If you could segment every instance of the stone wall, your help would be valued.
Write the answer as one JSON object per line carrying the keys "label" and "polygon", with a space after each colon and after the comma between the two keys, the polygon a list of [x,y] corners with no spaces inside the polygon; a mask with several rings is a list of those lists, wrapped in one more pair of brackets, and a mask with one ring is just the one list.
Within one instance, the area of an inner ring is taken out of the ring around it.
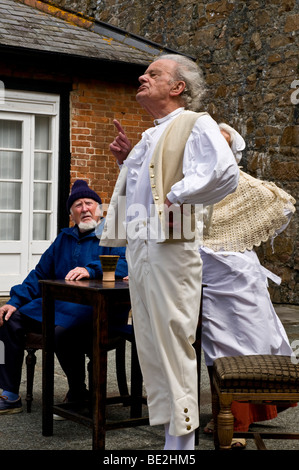
{"label": "stone wall", "polygon": [[[195,58],[204,70],[208,91],[204,106],[217,121],[224,121],[234,126],[245,138],[247,145],[242,162],[243,168],[255,177],[272,181],[290,193],[298,200],[299,94],[298,36],[299,28],[299,3],[294,0],[227,1],[149,0],[80,0],[76,2],[67,0],[55,0],[56,4],[106,22]],[[274,254],[269,242],[256,249],[263,265],[282,277],[282,285],[278,287],[271,284],[270,289],[274,302],[299,303],[298,280],[299,253],[297,236],[298,218],[297,212],[287,229],[274,243]]]}

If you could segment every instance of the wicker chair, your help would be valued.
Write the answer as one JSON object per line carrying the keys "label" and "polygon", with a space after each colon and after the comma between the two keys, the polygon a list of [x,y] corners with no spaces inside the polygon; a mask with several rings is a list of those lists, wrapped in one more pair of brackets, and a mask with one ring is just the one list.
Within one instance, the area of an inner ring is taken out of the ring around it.
{"label": "wicker chair", "polygon": [[292,362],[291,357],[285,356],[259,355],[250,356],[224,357],[214,360],[213,373],[212,411],[215,424],[214,436],[216,449],[228,451],[231,447],[231,441],[233,437],[241,437],[254,438],[258,450],[267,450],[262,438],[269,439],[299,439],[299,433],[234,433],[234,418],[231,411],[231,405],[234,400],[238,401],[255,403],[280,404],[295,403],[299,401],[299,365]]}

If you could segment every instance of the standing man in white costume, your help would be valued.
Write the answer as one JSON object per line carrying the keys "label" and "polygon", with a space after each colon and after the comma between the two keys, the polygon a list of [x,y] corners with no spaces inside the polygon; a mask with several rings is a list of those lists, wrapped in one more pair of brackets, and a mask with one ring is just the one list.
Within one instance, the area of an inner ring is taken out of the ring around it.
{"label": "standing man in white costume", "polygon": [[[199,425],[197,387],[197,368],[196,355],[192,345],[195,339],[200,304],[202,265],[199,249],[199,236],[193,229],[183,236],[175,230],[177,220],[175,211],[172,222],[169,210],[175,209],[190,216],[194,228],[194,205],[216,203],[235,190],[238,183],[239,172],[233,154],[219,130],[217,123],[206,113],[197,113],[204,90],[204,83],[200,69],[192,60],[176,55],[165,55],[155,60],[139,78],[140,85],[136,97],[138,102],[154,119],[154,126],[143,133],[141,140],[133,149],[119,122],[113,121],[119,133],[110,148],[121,169],[110,204],[100,244],[112,246],[127,245],[127,257],[129,272],[129,282],[137,348],[147,394],[150,421],[151,425],[165,425],[165,449],[194,450],[194,432]],[[149,222],[154,218],[158,222],[153,232]],[[125,223],[126,233],[122,234],[122,219]],[[124,205],[121,196],[126,196]]]}

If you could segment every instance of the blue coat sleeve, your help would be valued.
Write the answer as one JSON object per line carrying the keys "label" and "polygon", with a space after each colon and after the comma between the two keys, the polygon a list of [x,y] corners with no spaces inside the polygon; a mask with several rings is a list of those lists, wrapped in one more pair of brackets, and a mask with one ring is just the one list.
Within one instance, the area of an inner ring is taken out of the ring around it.
{"label": "blue coat sleeve", "polygon": [[115,255],[119,255],[119,259],[117,265],[115,274],[116,278],[122,278],[126,276],[128,276],[128,268],[125,254],[126,248],[124,247],[120,247],[118,248],[110,248],[110,253],[108,254]]}
{"label": "blue coat sleeve", "polygon": [[100,260],[98,261],[93,261],[84,266],[84,267],[88,272],[91,280],[92,279],[101,279],[103,274],[101,265]]}
{"label": "blue coat sleeve", "polygon": [[[100,250],[99,255],[118,255],[119,257],[115,273],[116,278],[122,278],[128,275],[128,268],[126,259],[125,254],[125,247],[115,248],[111,248],[99,246]],[[101,265],[100,261],[96,260],[91,262],[84,266],[88,271],[91,279],[101,279],[103,274]]]}
{"label": "blue coat sleeve", "polygon": [[[128,268],[125,253],[127,248],[123,247],[116,247],[118,248],[110,247],[104,247],[99,245],[100,252],[99,255],[118,255],[119,259],[117,265],[115,274],[116,278],[122,278],[128,276]],[[95,278],[102,278],[102,271],[101,264],[99,269],[98,263],[93,263],[93,265],[90,264],[84,267],[89,270],[91,276],[93,274]],[[105,219],[103,218],[98,226],[95,231],[96,237],[100,239],[104,227]],[[93,272],[89,269],[92,268]]]}

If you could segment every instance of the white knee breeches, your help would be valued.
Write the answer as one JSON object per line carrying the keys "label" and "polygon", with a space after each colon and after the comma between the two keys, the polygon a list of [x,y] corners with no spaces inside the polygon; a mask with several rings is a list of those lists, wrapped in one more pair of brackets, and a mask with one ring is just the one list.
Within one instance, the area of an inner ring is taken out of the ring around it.
{"label": "white knee breeches", "polygon": [[151,425],[170,423],[169,434],[180,436],[195,430],[199,426],[197,387],[197,364],[195,351],[192,345],[195,339],[200,304],[202,265],[201,258],[197,248],[185,249],[192,246],[187,243],[158,243],[140,238],[128,241],[127,256],[129,271],[129,280],[134,324],[138,353],[147,394],[150,420]]}

